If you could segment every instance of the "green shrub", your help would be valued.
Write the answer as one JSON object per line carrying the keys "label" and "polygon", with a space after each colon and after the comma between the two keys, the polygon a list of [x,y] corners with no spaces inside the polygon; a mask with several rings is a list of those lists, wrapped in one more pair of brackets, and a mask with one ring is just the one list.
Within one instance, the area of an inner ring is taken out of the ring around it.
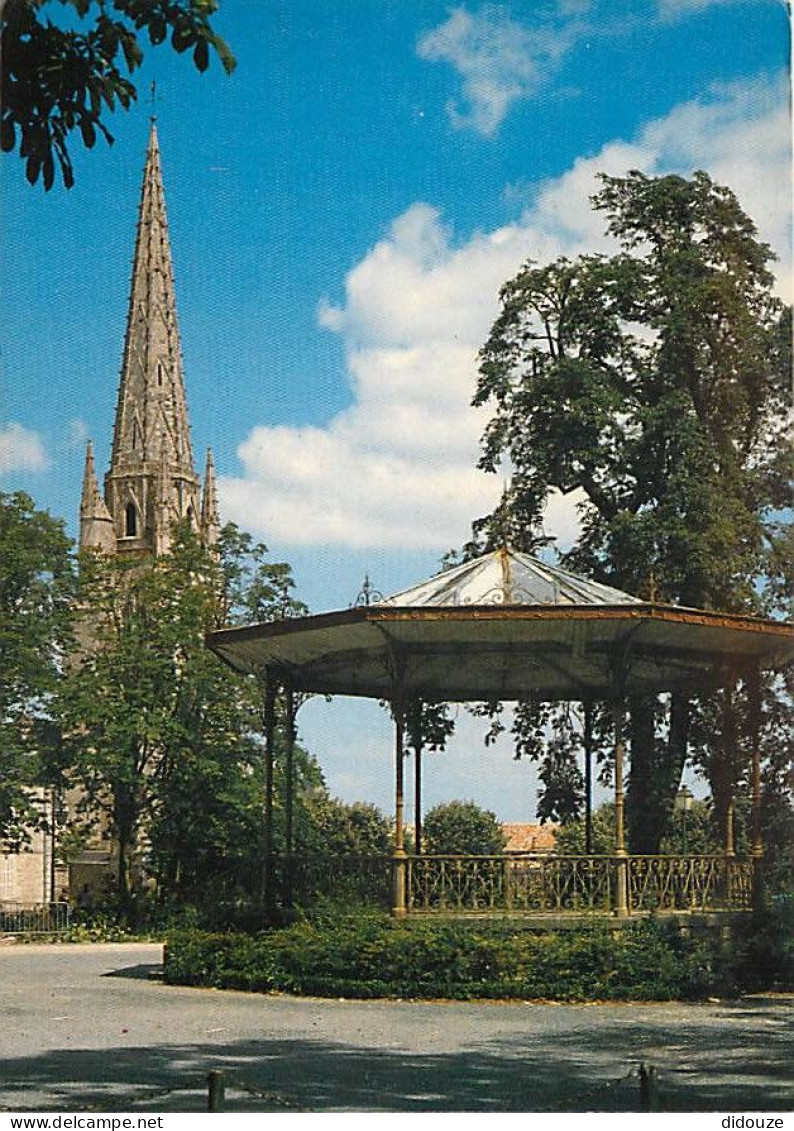
{"label": "green shrub", "polygon": [[748,921],[746,927],[732,943],[729,953],[728,971],[733,985],[752,992],[768,989],[789,991],[794,989],[794,895],[776,896],[771,908],[754,914]]}
{"label": "green shrub", "polygon": [[724,981],[716,943],[684,934],[672,924],[648,920],[613,931],[605,923],[566,931],[537,932],[504,922],[476,923],[447,920],[398,922],[381,913],[372,913],[304,922],[254,935],[212,934],[188,930],[169,937],[165,975],[169,983],[329,996],[474,999],[479,998],[550,999],[568,1001],[693,999],[713,993]]}
{"label": "green shrub", "polygon": [[428,811],[423,822],[423,837],[424,851],[428,854],[494,855],[505,851],[505,833],[495,814],[478,806],[473,802],[452,801],[437,805]]}

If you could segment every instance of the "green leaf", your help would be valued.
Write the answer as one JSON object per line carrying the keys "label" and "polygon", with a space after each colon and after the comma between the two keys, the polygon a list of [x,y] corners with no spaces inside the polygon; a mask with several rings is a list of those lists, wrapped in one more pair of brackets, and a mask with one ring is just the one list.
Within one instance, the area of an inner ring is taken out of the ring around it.
{"label": "green leaf", "polygon": [[166,23],[160,14],[156,13],[151,16],[148,24],[150,41],[154,46],[162,43],[165,38],[167,31]]}
{"label": "green leaf", "polygon": [[173,29],[171,41],[172,45],[177,53],[181,53],[196,43],[196,34],[194,29],[188,25],[179,24]]}
{"label": "green leaf", "polygon": [[7,152],[13,151],[16,141],[16,134],[14,122],[10,114],[3,117],[1,130],[2,144],[2,151]]}
{"label": "green leaf", "polygon": [[209,53],[207,41],[201,38],[196,45],[193,55],[193,61],[198,70],[202,73],[206,71],[209,65]]}
{"label": "green leaf", "polygon": [[34,153],[28,157],[26,164],[26,177],[30,184],[35,184],[39,176],[42,160],[41,155]]}
{"label": "green leaf", "polygon": [[49,191],[52,187],[54,180],[54,162],[51,150],[46,155],[43,162],[43,182],[45,191]]}
{"label": "green leaf", "polygon": [[128,69],[132,73],[142,62],[144,57],[136,36],[131,33],[127,32],[122,35],[121,43],[123,52]]}
{"label": "green leaf", "polygon": [[236,68],[237,60],[224,40],[211,32],[209,39],[216,51],[220,60],[225,73],[230,76]]}
{"label": "green leaf", "polygon": [[94,126],[90,119],[83,117],[80,123],[80,128],[84,144],[89,149],[93,148],[96,138]]}

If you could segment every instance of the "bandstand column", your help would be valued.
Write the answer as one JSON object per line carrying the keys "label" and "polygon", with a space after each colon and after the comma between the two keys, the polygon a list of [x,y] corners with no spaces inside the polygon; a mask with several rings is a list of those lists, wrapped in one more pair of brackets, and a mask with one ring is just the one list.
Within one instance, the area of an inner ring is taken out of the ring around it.
{"label": "bandstand column", "polygon": [[286,855],[285,888],[284,894],[286,904],[292,907],[294,883],[294,862],[293,857],[294,845],[294,752],[296,735],[295,716],[296,712],[294,691],[287,685],[285,692],[285,788],[284,796],[285,814],[285,851]]}
{"label": "bandstand column", "polygon": [[725,690],[722,720],[723,729],[722,748],[722,755],[725,760],[726,790],[728,794],[725,815],[725,832],[724,853],[726,857],[735,857],[734,816],[734,767],[735,763],[737,738],[736,733],[736,722],[733,703],[733,696],[735,692],[735,683]]}
{"label": "bandstand column", "polygon": [[286,711],[285,792],[285,848],[288,855],[292,853],[294,848],[293,840],[294,810],[294,754],[296,734],[295,717],[295,699],[293,689],[287,686],[285,693]]}
{"label": "bandstand column", "polygon": [[584,760],[585,782],[585,855],[592,855],[592,735],[593,707],[592,700],[586,698],[583,702],[584,718]]}
{"label": "bandstand column", "polygon": [[419,745],[415,750],[414,809],[414,834],[415,844],[414,851],[418,856],[422,850],[422,749]]}
{"label": "bandstand column", "polygon": [[276,686],[271,674],[266,672],[263,679],[263,725],[265,745],[265,784],[264,815],[265,831],[263,881],[263,897],[266,910],[272,911],[275,905],[273,875],[273,807],[275,715]]}
{"label": "bandstand column", "polygon": [[759,910],[764,906],[764,871],[763,864],[764,850],[761,805],[761,767],[760,744],[761,714],[761,683],[759,667],[755,665],[749,674],[748,681],[749,712],[750,718],[750,737],[752,745],[752,815],[751,852],[753,871],[753,888],[752,897],[754,909]]}
{"label": "bandstand column", "polygon": [[727,857],[735,857],[734,818],[734,800],[732,795],[728,802],[726,811],[725,838],[724,852]]}
{"label": "bandstand column", "polygon": [[621,697],[613,701],[612,708],[614,725],[615,777],[614,791],[615,797],[615,814],[616,832],[615,836],[616,876],[615,913],[617,917],[625,917],[629,914],[628,895],[628,862],[625,844],[625,812],[623,778],[624,774],[624,749],[625,703]]}
{"label": "bandstand column", "polygon": [[752,746],[752,829],[751,852],[754,857],[761,857],[764,853],[761,813],[761,774],[760,741],[761,713],[761,693],[760,674],[756,666],[751,672],[748,679],[748,690],[750,714],[750,734]]}
{"label": "bandstand column", "polygon": [[421,700],[414,700],[411,705],[412,719],[411,724],[414,736],[414,842],[414,854],[419,855],[422,849],[422,760],[423,753],[421,723],[422,704]]}
{"label": "bandstand column", "polygon": [[398,699],[392,702],[392,710],[395,722],[395,826],[394,849],[392,860],[392,872],[393,890],[392,913],[395,918],[403,918],[406,914],[406,854],[404,844],[404,728],[403,705]]}

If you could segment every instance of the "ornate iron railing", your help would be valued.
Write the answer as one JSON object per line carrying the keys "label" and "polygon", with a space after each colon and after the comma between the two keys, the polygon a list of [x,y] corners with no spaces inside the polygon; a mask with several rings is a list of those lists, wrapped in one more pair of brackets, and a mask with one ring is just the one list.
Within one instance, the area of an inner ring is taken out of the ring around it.
{"label": "ornate iron railing", "polygon": [[727,856],[702,855],[698,856],[634,856],[628,858],[628,893],[630,910],[646,911],[688,911],[745,910],[752,906],[754,864],[752,860]]}
{"label": "ornate iron railing", "polygon": [[10,901],[2,901],[0,905],[0,934],[56,933],[68,929],[70,922],[70,906],[66,903],[53,903],[37,905],[31,905]]}
{"label": "ornate iron railing", "polygon": [[[722,855],[677,856],[570,856],[517,853],[479,856],[445,855],[408,856],[399,863],[408,913],[455,914],[521,913],[526,914],[634,914],[676,912],[742,911],[751,909],[758,861]],[[389,856],[297,854],[271,857],[275,899],[282,905],[310,906],[319,899],[393,907],[396,862]]]}
{"label": "ornate iron railing", "polygon": [[430,856],[410,857],[407,863],[407,901],[409,910],[427,912],[455,911],[460,912],[513,911],[533,912],[606,911],[610,909],[614,883],[608,857],[571,857],[513,854],[485,856]]}
{"label": "ornate iron railing", "polygon": [[625,873],[626,912],[747,910],[752,906],[754,861],[723,856],[572,856],[512,854],[484,856],[412,856],[406,860],[406,901],[408,912],[433,913],[477,913],[500,912],[547,913],[609,913],[615,910],[621,869]]}

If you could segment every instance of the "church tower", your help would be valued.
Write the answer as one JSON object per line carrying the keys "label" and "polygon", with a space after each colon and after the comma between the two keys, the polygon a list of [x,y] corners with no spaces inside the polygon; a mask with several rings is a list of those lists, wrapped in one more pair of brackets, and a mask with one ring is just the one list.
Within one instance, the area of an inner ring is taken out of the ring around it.
{"label": "church tower", "polygon": [[139,208],[128,312],[116,411],[110,467],[104,480],[104,499],[99,492],[90,443],[87,451],[81,510],[80,549],[91,548],[132,558],[160,554],[168,551],[173,523],[186,517],[208,547],[217,541],[218,517],[212,455],[208,453],[208,476],[203,501],[193,459],[183,374],[171,254],[156,125],[152,119]]}

